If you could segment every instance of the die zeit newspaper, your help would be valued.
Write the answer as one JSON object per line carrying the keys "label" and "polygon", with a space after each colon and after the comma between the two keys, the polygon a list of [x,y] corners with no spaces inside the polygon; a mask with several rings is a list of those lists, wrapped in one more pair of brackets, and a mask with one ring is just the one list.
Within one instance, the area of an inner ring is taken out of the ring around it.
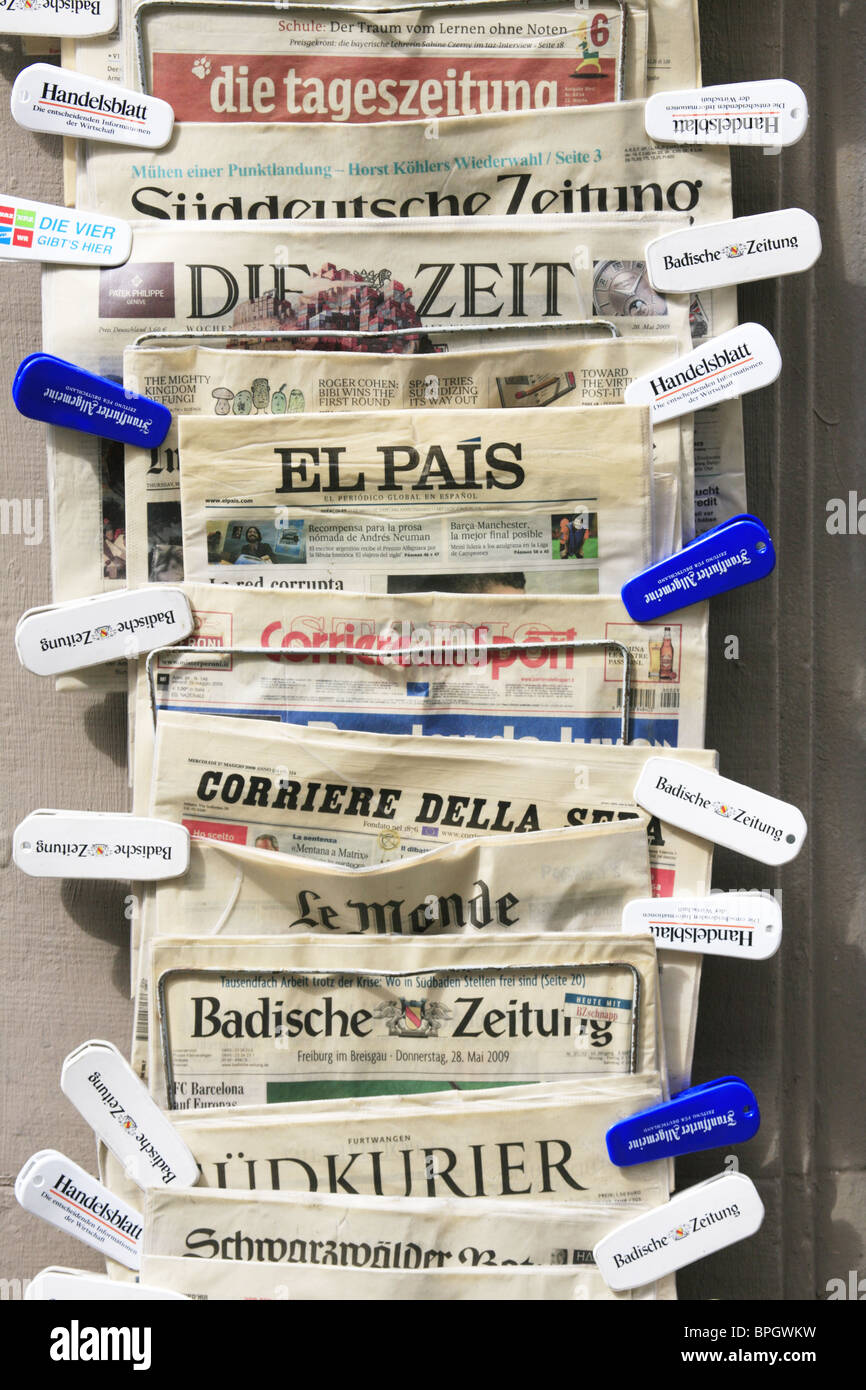
{"label": "die zeit newspaper", "polygon": [[[664,1064],[655,944],[651,935],[566,933],[452,940],[416,940],[408,957],[404,943],[379,937],[358,942],[347,938],[280,940],[250,937],[192,941],[184,937],[158,938],[153,942],[149,1072],[152,1094],[170,1110],[186,1109],[210,1087],[229,1104],[244,1105],[427,1091],[485,1087],[659,1070]],[[496,881],[477,880],[473,898],[461,904],[459,894],[421,898],[418,911],[492,911],[508,919],[513,893],[503,892],[507,871]],[[337,912],[351,913],[354,897],[328,904]]]}
{"label": "die zeit newspaper", "polygon": [[[124,353],[124,385],[165,404],[175,413],[165,442],[154,452],[127,445],[125,472],[127,558],[130,585],[183,579],[179,478],[178,415],[223,419],[254,409],[276,417],[307,410],[324,412],[419,408],[438,410],[497,408],[542,409],[619,403],[630,381],[669,363],[672,352],[689,350],[685,311],[679,300],[668,306],[684,320],[674,349],[668,334],[599,340],[581,340],[579,326],[556,341],[543,341],[544,330],[527,331],[525,348],[499,346],[491,333],[484,351],[465,351],[461,335],[451,340],[456,345],[438,360],[431,354],[416,355],[285,352],[185,347],[130,347]],[[663,555],[678,549],[679,490],[692,471],[692,423],[690,415],[653,426],[654,527]]]}
{"label": "die zeit newspaper", "polygon": [[[231,1278],[225,1264],[265,1267],[278,1284],[282,1272],[319,1276],[328,1270],[338,1272],[329,1297],[354,1296],[349,1290],[368,1288],[360,1279],[364,1272],[388,1272],[404,1276],[394,1291],[422,1297],[423,1283],[410,1284],[409,1275],[426,1271],[475,1272],[483,1277],[476,1296],[512,1297],[511,1285],[494,1285],[484,1294],[485,1272],[511,1270],[530,1297],[551,1286],[548,1276],[568,1275],[583,1292],[574,1297],[604,1297],[610,1292],[594,1267],[592,1252],[597,1242],[623,1222],[620,1210],[586,1207],[578,1202],[536,1205],[516,1199],[396,1198],[258,1191],[254,1194],[209,1188],[188,1190],[182,1194],[149,1190],[144,1200],[143,1258],[182,1262],[196,1271],[214,1266],[219,1280]],[[645,1288],[648,1297],[673,1297],[670,1277]]]}
{"label": "die zeit newspaper", "polygon": [[[159,721],[150,814],[186,825],[192,837],[189,873],[182,880],[165,882],[143,895],[141,937],[178,930],[209,935],[218,921],[227,933],[287,931],[290,873],[258,863],[253,883],[245,878],[226,917],[224,909],[244,862],[231,854],[209,852],[203,838],[356,868],[423,853],[432,872],[431,847],[480,836],[525,834],[566,825],[596,827],[603,834],[573,842],[546,840],[544,881],[561,896],[562,910],[549,898],[543,905],[544,930],[556,929],[559,917],[574,930],[619,927],[622,901],[645,894],[640,846],[620,833],[640,815],[632,799],[633,787],[652,748],[581,745],[570,752],[550,743],[316,731],[252,719],[239,720],[164,712]],[[673,1091],[689,1085],[700,974],[700,956],[659,952],[666,1058]],[[652,894],[659,897],[702,896],[709,891],[713,848],[708,843],[652,817],[647,828]],[[668,750],[667,754],[712,771],[717,755],[703,750]],[[303,928],[327,929],[335,924],[306,917]],[[424,920],[429,933],[441,929],[441,922]],[[132,1049],[140,1059],[145,1036]],[[509,839],[507,856],[520,851]]]}
{"label": "die zeit newspaper", "polygon": [[[239,335],[301,328],[307,347],[337,346],[357,351],[371,345],[365,334],[384,332],[390,351],[394,330],[540,322],[552,325],[593,316],[621,318],[628,330],[669,335],[672,356],[678,356],[688,314],[685,300],[646,299],[639,317],[630,317],[634,298],[611,295],[615,280],[623,275],[632,289],[638,276],[619,264],[643,257],[644,241],[666,229],[664,220],[623,217],[580,220],[580,249],[571,219],[518,219],[517,223],[415,220],[405,223],[311,225],[274,223],[148,224],[135,226],[131,259],[119,271],[61,267],[42,275],[45,349],[103,375],[121,376],[123,349],[142,333],[237,330]],[[127,574],[123,447],[70,430],[49,430],[55,599],[77,598],[122,585]],[[118,684],[117,666],[61,681],[64,689]],[[251,388],[232,397],[233,414],[260,412],[263,400],[260,380],[254,403]],[[400,346],[434,351],[436,339],[424,332]],[[151,455],[150,468],[171,473],[171,458]],[[603,308],[593,311],[594,284],[605,284]],[[169,528],[169,514],[155,513],[155,526]],[[185,401],[176,395],[172,411],[180,414]]]}
{"label": "die zeit newspaper", "polygon": [[428,587],[435,576],[456,587],[480,584],[514,594],[614,592],[652,561],[652,461],[649,408],[621,405],[564,409],[545,417],[536,411],[385,411],[256,419],[180,419],[181,493],[185,575],[192,581],[277,588],[321,587],[400,593]]}

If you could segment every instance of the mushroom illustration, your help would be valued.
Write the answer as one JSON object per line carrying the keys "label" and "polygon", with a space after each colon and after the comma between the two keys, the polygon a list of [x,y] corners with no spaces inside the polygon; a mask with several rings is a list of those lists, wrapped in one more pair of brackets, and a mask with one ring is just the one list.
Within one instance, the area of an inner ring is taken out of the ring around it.
{"label": "mushroom illustration", "polygon": [[215,409],[215,414],[221,416],[228,415],[231,410],[231,403],[234,397],[234,392],[224,387],[220,387],[212,390],[212,397],[216,400]]}

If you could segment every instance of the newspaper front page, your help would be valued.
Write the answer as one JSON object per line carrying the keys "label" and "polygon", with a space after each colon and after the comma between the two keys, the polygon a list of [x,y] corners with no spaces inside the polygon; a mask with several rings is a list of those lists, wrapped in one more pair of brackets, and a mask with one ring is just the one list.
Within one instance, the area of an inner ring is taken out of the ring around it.
{"label": "newspaper front page", "polygon": [[[189,1110],[203,1097],[243,1105],[484,1087],[659,1070],[663,1064],[655,944],[651,934],[596,933],[414,942],[408,957],[405,943],[390,940],[226,938],[217,941],[159,938],[152,945],[153,1002],[150,1020],[150,1076],[153,1095],[170,1110]],[[478,881],[472,900],[426,894],[406,912],[508,914],[513,894],[500,893],[505,875],[497,882]],[[362,888],[357,896],[320,905],[335,913],[387,912],[391,904],[365,901]],[[425,887],[414,863],[416,890]]]}
{"label": "newspaper front page", "polygon": [[323,1193],[243,1192],[210,1188],[175,1193],[150,1190],[145,1197],[144,1251],[147,1257],[185,1258],[198,1264],[220,1260],[282,1267],[297,1265],[312,1268],[414,1272],[430,1269],[481,1269],[514,1266],[592,1268],[594,1244],[622,1223],[622,1213],[570,1203],[537,1205],[508,1199],[493,1203],[485,1199],[362,1197]]}
{"label": "newspaper front page", "polygon": [[[208,1265],[215,1261],[265,1266],[277,1275],[287,1266],[317,1273],[324,1270],[400,1272],[518,1270],[546,1275],[568,1269],[573,1276],[587,1276],[587,1297],[593,1297],[595,1270],[592,1252],[596,1243],[623,1223],[621,1210],[585,1207],[577,1203],[540,1205],[506,1199],[493,1203],[486,1199],[353,1197],[346,1195],[235,1191],[212,1189],[190,1189],[182,1194],[150,1190],[145,1197],[144,1259],[170,1259]],[[641,1298],[676,1298],[672,1275],[638,1290]],[[342,1285],[335,1284],[329,1296],[336,1297]]]}
{"label": "newspaper front page", "polygon": [[217,137],[211,124],[179,123],[166,147],[154,153],[108,145],[88,151],[86,188],[89,207],[121,217],[193,222],[266,218],[293,221],[473,217],[680,212],[704,223],[731,216],[730,162],[727,147],[658,145],[645,132],[643,100],[592,107],[512,112],[396,122],[372,121],[353,134],[337,123],[292,124],[288,155],[284,125],[243,121],[221,126]]}
{"label": "newspaper front page", "polygon": [[[547,0],[511,6],[482,2],[471,4],[434,0],[423,7],[433,24],[443,15],[444,23],[470,20],[480,38],[473,35],[473,48],[499,43],[502,52],[523,52],[522,44],[529,40],[544,42],[548,48],[569,40],[573,31],[577,42],[576,57],[581,66],[583,79],[601,85],[605,80],[605,63],[598,69],[594,58],[611,60],[610,34],[618,41],[621,10],[626,11],[626,96],[630,96],[629,81],[640,79],[644,52],[647,92],[701,86],[701,74],[697,0],[625,0],[625,4],[589,0],[581,6],[576,30],[572,7]],[[355,53],[360,42],[374,54],[383,53],[390,34],[412,52],[422,39],[427,49],[433,36],[405,32],[399,25],[404,16],[385,0],[364,0],[363,4],[336,7],[327,0],[307,0],[302,24],[309,24],[309,8],[317,5],[327,10],[329,23],[349,24],[354,11],[384,12],[383,18],[370,23],[375,32],[359,34],[357,25],[345,28],[344,49]],[[190,52],[200,52],[187,38],[184,21],[201,40],[203,25],[208,33],[219,12],[205,5],[205,15],[169,0],[166,6],[173,20],[172,36],[178,47],[189,44]],[[139,57],[134,40],[138,0],[120,0],[127,38],[126,82],[138,86]],[[146,74],[151,74],[150,48],[158,46],[159,29],[152,30],[150,17],[142,15]],[[334,38],[308,28],[288,32],[299,51],[316,51],[309,34],[315,31],[317,39]],[[505,13],[516,16],[508,21],[508,33],[492,32],[498,16]],[[448,53],[463,35],[455,32],[438,36],[448,41]],[[265,54],[270,54],[282,36],[272,33]],[[562,32],[533,32],[551,28]],[[526,33],[514,32],[521,23]]]}
{"label": "newspaper front page", "polygon": [[[127,558],[130,586],[153,582],[176,582],[183,578],[178,418],[196,416],[222,420],[252,406],[255,392],[259,413],[281,416],[304,411],[406,410],[420,406],[428,410],[504,408],[537,409],[618,404],[632,379],[662,367],[672,356],[667,335],[582,341],[579,326],[563,341],[539,341],[545,330],[527,330],[524,347],[498,347],[495,334],[484,351],[449,350],[443,357],[424,355],[266,352],[195,347],[131,347],[124,352],[124,382],[127,388],[161,401],[176,413],[164,443],[155,451],[127,446],[125,473]],[[665,512],[661,477],[690,480],[693,469],[692,416],[653,426],[654,528],[665,555],[678,549],[679,497]],[[685,321],[676,345],[689,350],[684,308],[677,300],[671,306]]]}
{"label": "newspaper front page", "polygon": [[234,124],[243,122],[365,124],[376,120],[401,121],[501,111],[592,105],[616,100],[621,86],[627,98],[645,95],[647,60],[647,0],[629,0],[624,33],[620,6],[597,0],[581,8],[544,0],[507,4],[474,3],[389,11],[384,7],[364,7],[364,14],[331,5],[319,15],[288,3],[269,13],[239,5],[228,9],[185,0],[142,16],[146,89],[173,105],[177,121]]}
{"label": "newspaper front page", "polygon": [[[659,219],[626,215],[604,219],[517,219],[514,223],[421,220],[354,224],[210,223],[135,224],[131,260],[117,270],[53,267],[43,273],[44,348],[101,375],[121,378],[124,348],[142,334],[156,332],[271,333],[298,328],[307,336],[287,342],[362,350],[370,344],[363,334],[469,325],[539,323],[550,326],[594,316],[619,319],[630,333],[647,331],[669,337],[676,357],[688,317],[686,300],[649,299],[632,318],[633,302],[623,299],[594,310],[594,267],[642,258],[645,241],[665,228]],[[122,586],[127,577],[123,446],[71,431],[51,428],[49,437],[55,600],[75,598]],[[116,665],[60,681],[63,688],[118,688],[121,673]],[[148,466],[163,477],[175,471],[176,460],[156,452]],[[437,334],[420,333],[403,346],[434,351]],[[234,414],[256,410],[250,392],[231,401]],[[179,383],[170,408],[181,415],[190,383]]]}
{"label": "newspaper front page", "polygon": [[[224,1110],[178,1112],[171,1119],[202,1169],[198,1187],[313,1192],[392,1197],[525,1198],[535,1202],[572,1202],[627,1211],[643,1204],[657,1205],[668,1200],[672,1177],[671,1164],[659,1159],[622,1170],[610,1164],[603,1137],[612,1124],[663,1100],[659,1076],[648,1075],[588,1077],[526,1097],[527,1087],[366,1100],[269,1106],[263,1113]],[[118,1196],[140,1201],[140,1192],[117,1159],[102,1149],[100,1171],[107,1186]]]}
{"label": "newspaper front page", "polygon": [[516,594],[617,592],[631,575],[652,563],[652,457],[649,409],[620,405],[560,410],[547,417],[536,411],[391,411],[251,419],[180,419],[181,493],[185,575],[192,581],[283,589],[330,587],[399,594],[443,580],[442,588],[482,584]]}

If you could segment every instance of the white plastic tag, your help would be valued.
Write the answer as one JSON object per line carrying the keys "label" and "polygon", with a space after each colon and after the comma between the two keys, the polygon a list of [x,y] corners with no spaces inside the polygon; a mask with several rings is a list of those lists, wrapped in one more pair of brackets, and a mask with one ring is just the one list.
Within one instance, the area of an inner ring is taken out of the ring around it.
{"label": "white plastic tag", "polygon": [[16,122],[25,129],[93,140],[157,149],[165,145],[170,138],[174,122],[173,108],[161,99],[45,63],[36,63],[22,70],[16,79],[11,92],[11,113]]}
{"label": "white plastic tag", "polygon": [[714,773],[666,757],[654,757],[647,760],[635,788],[634,799],[643,809],[667,822],[712,842],[724,845],[746,856],[771,865],[785,864],[799,853],[807,832],[805,818],[795,806]]}
{"label": "white plastic tag", "polygon": [[764,1208],[754,1184],[744,1173],[726,1172],[674,1195],[668,1203],[625,1223],[596,1244],[593,1254],[600,1273],[613,1290],[622,1291],[642,1286],[673,1272],[755,1233],[763,1222]]}
{"label": "white plastic tag", "polygon": [[144,1216],[112,1193],[99,1181],[58,1151],[49,1149],[34,1154],[21,1169],[15,1181],[15,1196],[22,1208],[134,1270],[139,1268]]}
{"label": "white plastic tag", "polygon": [[121,659],[134,659],[152,649],[181,641],[193,632],[194,622],[188,598],[180,589],[161,585],[140,589],[126,590],[24,613],[18,623],[15,634],[16,650],[21,664],[37,675],[53,675]]}
{"label": "white plastic tag", "polygon": [[773,897],[762,893],[736,893],[732,892],[691,899],[634,899],[625,906],[623,913],[623,930],[632,933],[649,928],[659,948],[760,960],[769,958],[779,949],[782,931],[781,907]]}
{"label": "white plastic tag", "polygon": [[111,33],[117,22],[117,0],[6,0],[0,12],[0,33],[41,36],[84,38]]}
{"label": "white plastic tag", "polygon": [[0,259],[51,262],[84,265],[119,266],[128,260],[131,250],[132,231],[129,223],[103,213],[92,213],[0,193]]}
{"label": "white plastic tag", "polygon": [[804,91],[794,83],[780,78],[756,81],[734,83],[689,90],[671,91],[655,94],[646,101],[645,128],[652,139],[665,143],[689,143],[764,146],[777,148],[793,144],[802,137],[808,122],[808,108]]}
{"label": "white plastic tag", "polygon": [[192,1153],[115,1046],[102,1040],[90,1040],[65,1057],[61,1073],[60,1088],[107,1147],[124,1166],[127,1176],[141,1188],[173,1188],[190,1187],[198,1181],[199,1171]]}
{"label": "white plastic tag", "polygon": [[813,265],[821,253],[820,229],[815,219],[802,209],[791,208],[712,224],[695,225],[654,240],[646,245],[646,261],[651,282],[656,290],[666,294],[700,291],[805,271]]}
{"label": "white plastic tag", "polygon": [[652,422],[656,423],[711,406],[770,384],[777,378],[781,369],[781,357],[775,341],[765,328],[755,323],[745,323],[707,342],[655,373],[635,379],[625,390],[624,399],[627,404],[650,405]]}
{"label": "white plastic tag", "polygon": [[178,1292],[138,1283],[128,1283],[76,1269],[60,1267],[48,1267],[38,1272],[29,1283],[24,1294],[25,1301],[158,1301],[179,1300],[188,1301],[188,1296]]}
{"label": "white plastic tag", "polygon": [[176,877],[186,872],[189,862],[189,831],[182,825],[158,819],[118,814],[41,809],[31,813],[16,828],[13,839],[13,861],[29,876],[92,879],[144,880],[149,881]]}

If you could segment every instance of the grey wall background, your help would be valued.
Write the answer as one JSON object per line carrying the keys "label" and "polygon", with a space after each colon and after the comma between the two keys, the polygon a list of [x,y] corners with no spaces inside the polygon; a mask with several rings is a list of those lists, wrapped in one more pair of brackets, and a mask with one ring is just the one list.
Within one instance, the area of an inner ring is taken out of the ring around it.
{"label": "grey wall background", "polygon": [[[866,245],[864,241],[866,4],[857,0],[701,0],[704,82],[783,75],[800,83],[809,97],[811,121],[805,140],[776,159],[749,150],[733,150],[735,210],[742,214],[796,205],[811,210],[821,223],[825,253],[813,273],[741,291],[741,318],[765,323],[780,343],[785,368],[777,385],[745,399],[750,508],[770,526],[781,561],[773,578],[713,602],[707,745],[720,749],[722,772],[800,805],[811,827],[805,850],[780,876],[724,851],[716,856],[715,887],[781,889],[786,934],[778,957],[760,966],[710,958],[705,965],[694,1076],[697,1082],[730,1072],[744,1075],[759,1096],[764,1121],[759,1135],[733,1156],[759,1186],[768,1215],[759,1235],[680,1274],[681,1298],[790,1300],[826,1297],[827,1280],[866,1270],[866,1126],[864,1120],[866,1009],[866,789],[866,537],[826,532],[827,499],[866,493],[862,373],[865,356]],[[37,805],[127,810],[124,698],[62,697],[18,666],[11,637],[19,613],[50,598],[49,543],[26,545],[20,536],[0,534],[0,687],[4,704],[0,920],[0,1021],[5,1077],[0,1125],[0,1279],[25,1280],[47,1263],[98,1268],[85,1247],[22,1212],[11,1194],[15,1173],[33,1150],[56,1146],[92,1170],[93,1136],[58,1090],[60,1062],[72,1047],[95,1035],[126,1049],[131,1022],[123,887],[37,882],[11,867],[11,831]],[[41,347],[38,268],[0,265],[3,323],[0,344],[2,497],[34,499],[47,508],[42,427],[17,416],[7,392],[20,358]],[[8,87],[23,63],[18,39],[0,43],[0,188],[60,202],[60,142],[20,131],[8,115]],[[726,1154],[716,1151],[680,1162],[680,1187],[721,1170]],[[728,634],[739,638],[739,660],[723,656]]]}

